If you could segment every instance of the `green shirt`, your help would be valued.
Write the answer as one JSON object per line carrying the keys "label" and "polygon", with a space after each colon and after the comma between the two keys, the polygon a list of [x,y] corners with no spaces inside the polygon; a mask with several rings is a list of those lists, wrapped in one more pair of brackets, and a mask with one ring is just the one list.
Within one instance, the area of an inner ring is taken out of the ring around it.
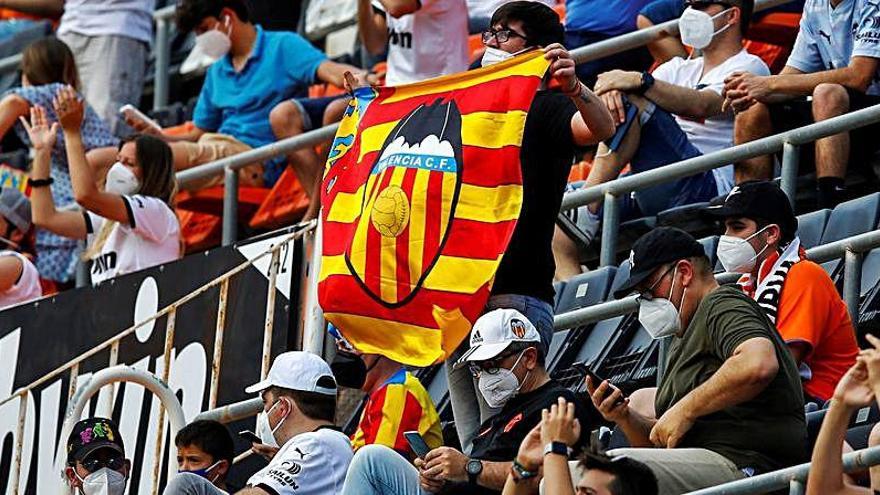
{"label": "green shirt", "polygon": [[693,390],[711,378],[741,343],[753,338],[767,338],[773,343],[780,369],[770,384],[753,399],[697,419],[679,446],[683,448],[705,448],[721,454],[741,468],[752,468],[762,473],[806,461],[806,432],[802,387],[796,365],[781,337],[756,303],[738,289],[725,286],[715,290],[703,299],[682,337],[674,337],[669,347],[665,374],[660,382],[655,404],[658,417]]}

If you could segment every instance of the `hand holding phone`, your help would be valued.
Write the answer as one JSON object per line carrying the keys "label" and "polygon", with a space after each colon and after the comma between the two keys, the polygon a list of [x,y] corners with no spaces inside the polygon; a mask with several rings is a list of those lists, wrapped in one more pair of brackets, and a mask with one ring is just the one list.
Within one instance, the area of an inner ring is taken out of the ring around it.
{"label": "hand holding phone", "polygon": [[253,443],[262,444],[262,439],[253,432],[249,430],[243,430],[239,432],[238,431],[238,435],[247,441]]}
{"label": "hand holding phone", "polygon": [[416,456],[423,459],[431,450],[421,435],[418,431],[408,431],[404,432],[404,436],[410,447]]}
{"label": "hand holding phone", "polygon": [[[130,104],[125,104],[119,110],[120,114],[124,117],[126,121],[141,122],[146,126],[155,131],[161,132],[162,130],[160,125],[137,108]],[[132,126],[136,128],[140,126]]]}

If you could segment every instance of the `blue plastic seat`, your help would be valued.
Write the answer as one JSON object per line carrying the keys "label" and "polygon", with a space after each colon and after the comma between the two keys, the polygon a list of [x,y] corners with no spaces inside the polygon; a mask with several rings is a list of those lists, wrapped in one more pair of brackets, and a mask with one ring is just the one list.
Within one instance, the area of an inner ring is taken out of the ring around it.
{"label": "blue plastic seat", "polygon": [[870,231],[876,228],[880,219],[880,193],[874,193],[839,204],[831,213],[821,240],[820,244],[825,244]]}
{"label": "blue plastic seat", "polygon": [[617,269],[616,267],[603,267],[573,277],[567,281],[557,307],[557,313],[562,313],[596,304],[605,300]]}
{"label": "blue plastic seat", "polygon": [[613,299],[613,293],[621,287],[629,277],[631,266],[629,260],[624,260],[618,268],[613,281],[611,287],[609,291],[609,300]]}
{"label": "blue plastic seat", "polygon": [[861,287],[860,296],[863,297],[873,288],[880,284],[880,248],[871,251],[865,256],[863,260],[861,282]]}
{"label": "blue plastic seat", "polygon": [[832,210],[828,209],[823,209],[798,216],[798,236],[803,247],[807,249],[817,246],[822,238],[829,218],[831,214]]}
{"label": "blue plastic seat", "polygon": [[555,294],[554,295],[554,311],[557,309],[565,286],[567,281],[558,281],[553,284]]}

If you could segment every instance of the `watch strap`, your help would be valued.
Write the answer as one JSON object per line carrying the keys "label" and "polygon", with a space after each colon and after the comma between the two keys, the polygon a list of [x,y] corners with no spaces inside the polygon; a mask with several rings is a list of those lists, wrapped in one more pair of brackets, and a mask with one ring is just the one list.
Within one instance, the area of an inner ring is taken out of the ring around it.
{"label": "watch strap", "polygon": [[55,180],[51,177],[43,179],[33,179],[29,178],[28,183],[30,187],[43,187],[50,186]]}
{"label": "watch strap", "polygon": [[[482,472],[483,467],[482,462],[476,459],[470,459],[466,465],[466,470],[469,484],[473,485],[477,485],[477,478]],[[471,469],[471,465],[477,464],[475,463],[479,463],[479,468],[476,470]]]}
{"label": "watch strap", "polygon": [[554,441],[545,445],[543,452],[543,455],[554,454],[561,455],[567,458],[570,454],[570,449],[565,443],[561,442]]}
{"label": "watch strap", "polygon": [[513,476],[515,482],[517,482],[535,477],[538,475],[538,470],[530,471],[515,459],[511,467],[511,473]]}
{"label": "watch strap", "polygon": [[641,84],[638,89],[638,94],[643,94],[649,90],[655,83],[655,79],[652,74],[644,70],[641,74],[642,79]]}

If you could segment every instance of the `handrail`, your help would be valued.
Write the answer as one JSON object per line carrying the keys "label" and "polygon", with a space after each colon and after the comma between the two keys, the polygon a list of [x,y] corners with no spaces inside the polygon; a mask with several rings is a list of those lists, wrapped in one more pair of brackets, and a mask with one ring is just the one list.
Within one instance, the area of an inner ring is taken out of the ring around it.
{"label": "handrail", "polygon": [[602,235],[599,260],[601,267],[616,264],[617,232],[620,223],[618,198],[626,194],[692,175],[723,167],[738,161],[783,150],[781,187],[793,204],[798,168],[799,146],[822,138],[880,122],[880,104],[879,104],[816,123],[710,153],[610,181],[566,194],[563,199],[561,210],[573,209],[602,199],[604,204]]}
{"label": "handrail", "polygon": [[[69,398],[76,395],[80,363],[106,350],[110,350],[109,368],[116,367],[120,342],[141,327],[167,315],[160,381],[167,384],[170,373],[177,309],[215,287],[219,286],[218,317],[215,329],[215,349],[212,365],[209,408],[215,408],[220,374],[222,353],[216,347],[222,348],[225,328],[226,295],[231,278],[267,256],[270,256],[265,323],[264,327],[261,378],[267,375],[272,345],[273,322],[275,310],[275,295],[281,250],[290,243],[316,227],[315,220],[299,225],[295,231],[284,237],[275,244],[253,258],[245,261],[168,305],[151,316],[135,324],[87,351],[77,356],[27,385],[20,387],[0,402],[1,406],[17,398],[21,401],[19,405],[18,435],[14,448],[14,459],[12,464],[10,480],[14,480],[13,495],[18,494],[23,446],[23,431],[29,395],[34,389],[65,372],[69,372]],[[160,457],[164,434],[166,407],[159,407],[156,455]],[[157,493],[159,468],[154,469],[154,493]],[[106,408],[112,408],[113,400],[111,391]]]}
{"label": "handrail", "polygon": [[[811,463],[805,463],[799,465],[703,489],[691,492],[686,495],[755,495],[783,489],[789,486],[791,495],[800,495],[804,493]],[[846,474],[862,470],[880,464],[880,446],[874,446],[843,455],[843,469]]]}
{"label": "handrail", "polygon": [[[860,269],[862,260],[859,256],[847,256],[851,253],[861,254],[876,248],[880,247],[880,230],[875,230],[811,248],[806,251],[808,259],[817,263],[822,263],[845,257],[844,263],[854,263],[858,265],[850,269]],[[638,303],[635,296],[618,299],[556,315],[554,319],[554,330],[561,330],[597,322],[603,320],[632,313],[638,310]],[[844,298],[850,311],[851,316],[856,315],[859,295],[859,285],[855,280],[847,281],[853,277],[844,277]],[[716,278],[726,282],[738,278],[737,274],[728,273],[716,274]]]}

